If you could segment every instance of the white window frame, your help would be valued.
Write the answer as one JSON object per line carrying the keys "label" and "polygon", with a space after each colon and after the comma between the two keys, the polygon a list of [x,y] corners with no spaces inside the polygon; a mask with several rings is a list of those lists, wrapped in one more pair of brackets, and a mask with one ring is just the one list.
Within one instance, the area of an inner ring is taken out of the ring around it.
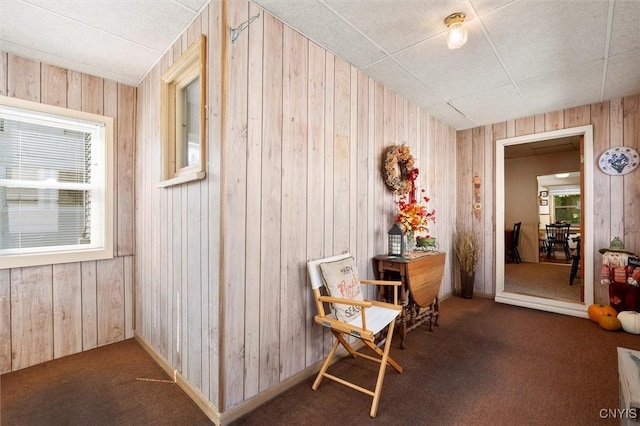
{"label": "white window frame", "polygon": [[[205,178],[206,174],[206,143],[206,37],[202,34],[199,39],[190,46],[173,65],[168,68],[161,76],[161,106],[162,175],[158,187],[164,187]],[[200,109],[199,113],[200,129],[199,141],[200,149],[200,161],[181,168],[183,147],[189,142],[183,137],[183,132],[177,130],[182,126],[181,118],[184,110],[184,90],[197,78],[199,78],[200,102]]]}
{"label": "white window frame", "polygon": [[[92,138],[92,156],[99,155],[105,160],[92,167],[92,197],[98,197],[99,201],[92,205],[92,226],[96,223],[102,223],[102,229],[92,228],[92,244],[86,247],[81,244],[74,246],[52,246],[33,249],[12,249],[0,250],[0,269],[45,265],[113,258],[113,122],[113,118],[9,97],[0,96],[0,114],[6,105],[5,112],[16,109],[22,110],[26,121],[31,113],[39,115],[46,114],[51,116],[52,126],[55,126],[56,117],[60,117],[60,121],[76,120],[82,122],[89,122],[98,126],[100,130],[96,132],[97,138]],[[1,187],[17,183],[0,179]],[[58,183],[54,182],[52,188],[62,186]],[[74,184],[80,189],[86,189],[80,184]],[[30,186],[42,184],[31,181]],[[102,208],[95,207],[100,204]]]}

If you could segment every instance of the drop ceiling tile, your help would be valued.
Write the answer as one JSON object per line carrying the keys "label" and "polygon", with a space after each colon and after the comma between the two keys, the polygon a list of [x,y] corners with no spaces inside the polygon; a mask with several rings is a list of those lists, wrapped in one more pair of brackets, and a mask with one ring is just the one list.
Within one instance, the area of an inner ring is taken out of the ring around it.
{"label": "drop ceiling tile", "polygon": [[24,46],[0,40],[0,51],[11,53],[25,58],[43,62],[55,66],[84,73],[90,75],[112,80],[121,83],[135,87],[139,84],[142,77],[139,73],[133,74],[126,74],[127,70],[115,70],[94,66],[90,64],[78,62],[72,58],[66,57],[61,57],[50,51],[43,51],[36,49],[28,48]]}
{"label": "drop ceiling tile", "polygon": [[299,1],[295,0],[254,0],[254,3],[267,10],[276,17],[291,27],[323,47],[349,62],[357,67],[363,67],[382,59],[388,56],[349,25],[340,19],[336,19],[336,15],[316,0]]}
{"label": "drop ceiling tile", "polygon": [[372,78],[381,82],[385,82],[385,85],[399,94],[410,100],[419,106],[427,106],[443,102],[443,99],[437,95],[410,73],[404,69],[396,62],[392,59],[388,59],[379,62],[371,66],[364,69],[364,72]]}
{"label": "drop ceiling tile", "polygon": [[175,0],[176,2],[181,4],[191,9],[192,11],[197,12],[204,8],[204,6],[211,2],[209,1],[211,0]]}
{"label": "drop ceiling tile", "polygon": [[518,86],[526,101],[534,113],[540,113],[589,104],[600,101],[602,81],[603,60],[592,63],[558,71],[548,75],[518,82]]}
{"label": "drop ceiling tile", "polygon": [[517,91],[513,85],[507,85],[449,101],[449,103],[471,120],[481,125],[489,124],[531,115],[531,111],[520,97]]}
{"label": "drop ceiling tile", "polygon": [[608,61],[604,98],[604,99],[609,100],[629,95],[629,94],[640,93],[640,50],[626,55],[617,56]]}
{"label": "drop ceiling tile", "polygon": [[480,124],[474,122],[446,103],[440,103],[442,104],[433,105],[426,108],[425,109],[429,114],[456,130],[461,130],[476,127]]}
{"label": "drop ceiling tile", "polygon": [[505,6],[517,0],[470,0],[470,1],[478,15],[482,16],[492,12],[495,10]]}
{"label": "drop ceiling tile", "polygon": [[[136,76],[139,81],[157,60],[158,53],[123,39],[76,23],[69,19],[22,2],[3,2],[0,30],[0,40],[4,41],[6,46],[21,46],[28,52],[50,53],[60,60],[50,63],[59,66],[65,66],[67,60],[83,66],[70,68],[81,72],[87,67],[104,70],[111,73],[132,76]],[[38,31],[30,30],[38,27]]]}
{"label": "drop ceiling tile", "polygon": [[608,1],[552,1],[520,0],[482,18],[487,32],[513,79],[517,81],[551,73],[558,70],[592,62],[603,58],[605,47],[605,39],[608,5]]}
{"label": "drop ceiling tile", "polygon": [[609,55],[610,57],[630,52],[636,50],[640,50],[640,1],[636,0],[617,0],[614,4],[614,12],[612,26]]}
{"label": "drop ceiling tile", "polygon": [[192,20],[195,15],[194,11],[174,2],[162,1],[154,2],[151,8],[147,2],[93,0],[89,2],[36,0],[27,0],[28,3],[61,16],[69,18],[71,25],[78,26],[78,22],[89,22],[88,26],[125,39],[152,49],[160,53],[164,53],[168,46],[181,34],[183,30]]}
{"label": "drop ceiling tile", "polygon": [[447,46],[444,34],[417,45],[395,56],[398,61],[415,74],[446,100],[458,98],[485,90],[506,85],[511,82],[508,76],[492,51],[491,47],[483,36],[476,20],[469,22],[467,43],[462,48],[450,50]]}
{"label": "drop ceiling tile", "polygon": [[330,6],[335,12],[354,25],[367,36],[384,49],[388,54],[393,54],[414,44],[434,36],[446,30],[444,23],[445,16],[457,11],[464,12],[471,17],[471,11],[466,1],[462,0],[436,1],[426,2],[422,0],[368,0],[365,8],[363,2],[357,1],[331,0],[325,0],[326,4]]}

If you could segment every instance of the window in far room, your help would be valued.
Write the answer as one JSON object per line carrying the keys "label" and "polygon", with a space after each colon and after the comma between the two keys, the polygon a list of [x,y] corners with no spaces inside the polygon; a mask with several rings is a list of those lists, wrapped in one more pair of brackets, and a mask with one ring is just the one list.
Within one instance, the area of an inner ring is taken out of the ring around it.
{"label": "window in far room", "polygon": [[552,220],[555,222],[565,222],[574,225],[581,225],[581,197],[579,185],[566,185],[564,186],[549,187],[549,191],[551,198]]}

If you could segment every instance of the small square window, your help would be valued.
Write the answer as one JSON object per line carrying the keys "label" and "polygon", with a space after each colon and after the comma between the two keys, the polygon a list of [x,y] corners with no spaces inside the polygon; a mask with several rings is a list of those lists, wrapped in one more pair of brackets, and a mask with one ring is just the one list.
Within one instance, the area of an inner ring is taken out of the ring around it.
{"label": "small square window", "polygon": [[161,116],[162,124],[161,128],[162,148],[162,187],[204,178],[206,170],[205,143],[205,118],[206,80],[205,76],[206,64],[206,37],[202,34],[199,39],[185,51],[179,59],[168,69],[162,74],[161,101]]}

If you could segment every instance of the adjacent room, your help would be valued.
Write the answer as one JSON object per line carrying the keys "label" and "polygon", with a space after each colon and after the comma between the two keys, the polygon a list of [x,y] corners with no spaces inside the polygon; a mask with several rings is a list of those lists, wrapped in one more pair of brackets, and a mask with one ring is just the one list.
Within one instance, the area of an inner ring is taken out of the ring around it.
{"label": "adjacent room", "polygon": [[639,160],[640,128],[640,0],[353,0],[242,0],[92,1],[0,1],[0,424],[365,424],[488,424],[517,422],[594,424],[639,419],[640,383],[633,358],[640,355],[640,263]]}

